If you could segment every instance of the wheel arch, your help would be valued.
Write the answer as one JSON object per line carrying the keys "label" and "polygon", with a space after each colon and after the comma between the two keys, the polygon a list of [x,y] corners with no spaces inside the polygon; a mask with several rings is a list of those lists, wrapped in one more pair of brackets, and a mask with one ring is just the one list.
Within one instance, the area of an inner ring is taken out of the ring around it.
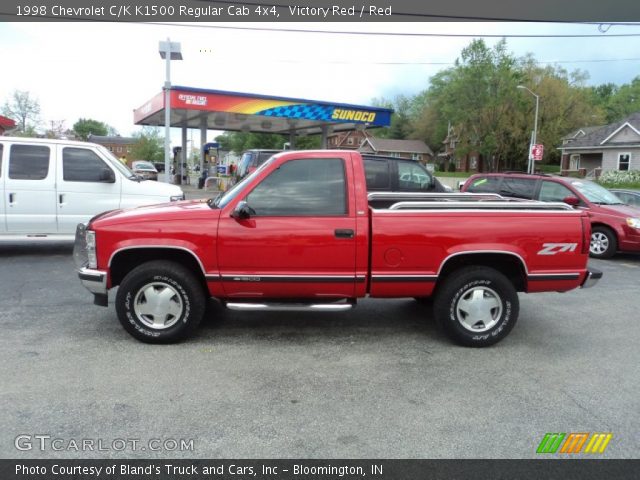
{"label": "wheel arch", "polygon": [[120,249],[113,253],[109,261],[110,284],[111,288],[119,285],[127,274],[135,268],[145,263],[156,260],[160,260],[174,262],[184,266],[190,270],[200,281],[205,290],[207,289],[204,268],[196,254],[192,251],[182,247],[156,246],[139,246],[135,247],[127,247]]}
{"label": "wheel arch", "polygon": [[450,274],[461,269],[466,267],[481,266],[491,268],[501,273],[511,281],[517,291],[521,292],[526,291],[528,270],[523,258],[518,253],[503,251],[471,251],[467,252],[461,252],[453,254],[446,258],[440,267],[438,274],[438,280],[436,285],[436,289],[443,283]]}

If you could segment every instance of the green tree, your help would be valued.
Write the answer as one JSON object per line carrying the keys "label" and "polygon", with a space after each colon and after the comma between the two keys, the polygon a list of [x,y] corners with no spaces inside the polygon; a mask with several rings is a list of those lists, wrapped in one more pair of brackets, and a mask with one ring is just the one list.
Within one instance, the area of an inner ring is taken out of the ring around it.
{"label": "green tree", "polygon": [[133,134],[133,135],[137,140],[136,144],[132,147],[131,158],[138,160],[146,160],[154,162],[161,162],[164,158],[164,137],[161,137],[156,129],[152,127],[145,127],[140,131]]}
{"label": "green tree", "polygon": [[101,122],[97,120],[85,118],[80,118],[73,126],[73,130],[79,138],[86,141],[90,135],[96,135],[103,136],[108,135],[110,131],[110,127],[105,123]]}
{"label": "green tree", "polygon": [[[221,150],[232,151],[238,154],[250,149],[276,149],[281,150],[286,142],[289,142],[289,137],[277,134],[272,134],[245,132],[226,132],[214,139],[220,144]],[[315,135],[313,136],[300,136],[296,137],[295,149],[301,150],[308,149],[315,149],[320,147],[320,136]]]}
{"label": "green tree", "polygon": [[609,97],[605,107],[606,111],[606,122],[611,123],[621,120],[632,113],[640,111],[640,76],[636,76],[630,84],[624,84],[614,91]]}
{"label": "green tree", "polygon": [[16,121],[18,128],[18,135],[27,136],[35,136],[35,131],[39,124],[40,120],[40,106],[39,101],[35,98],[27,91],[15,90],[10,97],[5,103],[2,109],[3,114]]}

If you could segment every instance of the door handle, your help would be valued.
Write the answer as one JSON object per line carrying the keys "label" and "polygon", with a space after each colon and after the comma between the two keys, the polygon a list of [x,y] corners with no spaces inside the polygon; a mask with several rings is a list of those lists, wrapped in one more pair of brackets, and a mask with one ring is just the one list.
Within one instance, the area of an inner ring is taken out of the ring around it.
{"label": "door handle", "polygon": [[13,193],[9,193],[9,204],[12,205],[15,201],[15,194]]}
{"label": "door handle", "polygon": [[59,194],[59,204],[62,206],[64,203],[64,194]]}
{"label": "door handle", "polygon": [[354,230],[352,229],[337,229],[334,231],[336,238],[353,238],[354,236]]}

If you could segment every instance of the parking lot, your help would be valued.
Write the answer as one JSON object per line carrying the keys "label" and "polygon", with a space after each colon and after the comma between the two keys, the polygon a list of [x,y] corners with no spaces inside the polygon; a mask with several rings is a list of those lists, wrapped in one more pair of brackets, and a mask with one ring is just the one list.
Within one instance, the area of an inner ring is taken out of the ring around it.
{"label": "parking lot", "polygon": [[[139,343],[124,331],[116,318],[111,295],[109,308],[95,306],[75,275],[70,244],[0,245],[0,363],[2,370],[0,398],[0,456],[6,458],[78,457],[326,458],[532,458],[545,432],[613,432],[613,438],[603,456],[607,458],[636,458],[640,447],[639,302],[640,256],[620,255],[609,261],[591,261],[606,275],[595,288],[562,294],[521,295],[521,318],[507,340],[489,349],[468,349],[452,345],[436,326],[428,309],[411,299],[362,301],[354,311],[339,314],[245,313],[219,310],[202,324],[197,336],[179,345],[156,346]],[[114,439],[139,439],[145,446],[149,439],[191,439],[194,447],[190,451],[108,450],[79,452],[69,446],[69,440],[97,439],[112,447]],[[57,448],[16,450],[15,439],[21,435],[46,435],[63,440]]]}

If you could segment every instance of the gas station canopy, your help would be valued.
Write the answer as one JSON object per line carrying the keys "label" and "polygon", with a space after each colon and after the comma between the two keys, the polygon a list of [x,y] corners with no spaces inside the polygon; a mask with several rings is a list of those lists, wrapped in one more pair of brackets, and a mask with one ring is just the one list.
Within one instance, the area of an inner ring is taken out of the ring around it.
{"label": "gas station canopy", "polygon": [[[172,127],[265,133],[292,134],[315,134],[356,129],[389,126],[393,110],[384,108],[280,97],[194,88],[173,85],[170,89],[170,123]],[[160,92],[133,113],[135,125],[164,126],[165,106],[164,92]]]}

